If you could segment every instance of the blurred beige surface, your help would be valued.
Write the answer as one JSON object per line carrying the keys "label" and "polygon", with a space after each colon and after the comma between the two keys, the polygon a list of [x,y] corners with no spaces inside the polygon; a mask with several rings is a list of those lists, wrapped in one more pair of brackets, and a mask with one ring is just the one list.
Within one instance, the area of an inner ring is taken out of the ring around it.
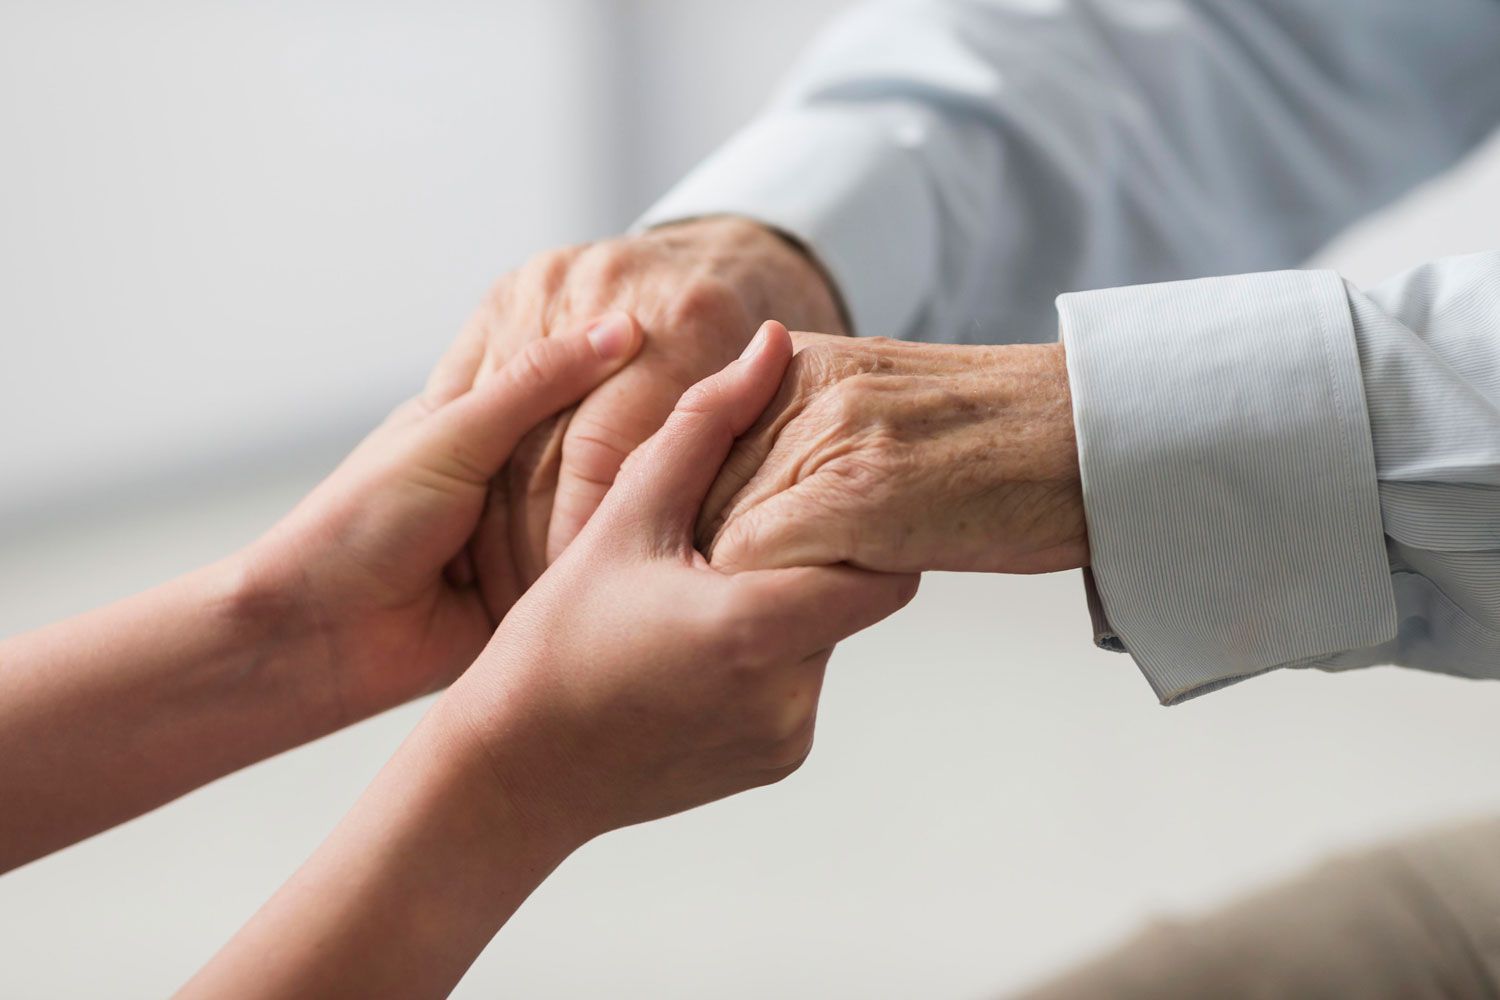
{"label": "blurred beige surface", "polygon": [[[248,541],[292,503],[373,416],[414,386],[489,278],[535,247],[613,229],[755,107],[809,26],[840,3],[623,3],[569,1],[364,8],[338,4],[225,9],[151,3],[126,16],[102,4],[0,5],[0,120],[19,155],[0,165],[1,315],[9,354],[0,385],[0,634],[21,630],[149,585]],[[845,645],[833,661],[812,762],[784,785],[600,840],[566,863],[475,966],[459,996],[763,997],[976,997],[1021,984],[1113,940],[1151,913],[1194,910],[1332,850],[1455,817],[1500,810],[1500,687],[1385,669],[1344,676],[1282,672],[1170,710],[1158,708],[1128,659],[1093,651],[1076,575],[1029,579],[932,576],[907,612]],[[0,879],[0,996],[161,996],[182,980],[290,873],[344,811],[422,710],[417,704],[236,775],[127,826]],[[1500,223],[1500,151],[1494,150],[1336,244],[1326,258],[1363,282],[1439,254],[1491,247]],[[110,108],[130,108],[134,129],[109,131]],[[245,121],[267,153],[245,157]],[[57,71],[93,55],[94,76]],[[282,85],[244,83],[286,71]],[[550,84],[518,88],[519,72]]]}

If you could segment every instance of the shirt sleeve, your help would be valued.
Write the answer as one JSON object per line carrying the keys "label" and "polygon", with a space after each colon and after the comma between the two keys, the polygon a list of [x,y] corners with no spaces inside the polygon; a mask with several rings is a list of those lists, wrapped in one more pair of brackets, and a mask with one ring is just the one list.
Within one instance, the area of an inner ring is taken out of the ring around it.
{"label": "shirt sleeve", "polygon": [[820,36],[764,113],[646,213],[641,227],[720,212],[748,216],[783,230],[811,249],[838,284],[857,333],[956,342],[1048,342],[1056,336],[1053,298],[1063,291],[1296,266],[1345,225],[1451,163],[1500,122],[1500,2],[1489,0],[1070,0],[888,0],[859,5]]}
{"label": "shirt sleeve", "polygon": [[1437,260],[1364,293],[1328,271],[1262,273],[1068,294],[1058,300],[1074,402],[1095,594],[1114,641],[1133,656],[1162,702],[1170,704],[1281,666],[1347,667],[1392,663],[1474,677],[1500,677],[1500,252]]}

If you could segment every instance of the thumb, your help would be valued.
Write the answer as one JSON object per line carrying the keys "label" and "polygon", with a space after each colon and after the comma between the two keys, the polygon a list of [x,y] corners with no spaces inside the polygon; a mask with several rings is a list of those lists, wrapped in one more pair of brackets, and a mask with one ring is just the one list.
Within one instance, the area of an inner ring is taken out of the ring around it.
{"label": "thumb", "polygon": [[641,363],[625,371],[582,403],[574,413],[562,442],[561,455],[547,533],[547,563],[553,562],[580,532],[607,495],[629,453],[661,426],[682,394],[682,385]]}
{"label": "thumb", "polygon": [[691,531],[701,505],[736,437],[748,429],[776,393],[793,351],[786,327],[770,320],[763,324],[740,358],[684,393],[662,428],[634,452],[618,478],[623,489],[612,492],[609,503],[615,511],[627,506],[630,516],[644,518],[655,536],[692,544]]}
{"label": "thumb", "polygon": [[639,350],[643,338],[631,315],[613,311],[576,333],[534,341],[498,370],[455,399],[439,407],[422,423],[413,458],[446,476],[475,484],[487,484],[511,456],[522,436],[544,420],[576,402],[620,368]]}
{"label": "thumb", "polygon": [[920,580],[919,574],[873,572],[844,565],[814,566],[747,572],[731,577],[729,582],[747,606],[754,608],[759,633],[798,656],[806,656],[829,647],[895,613],[911,601],[917,591]]}

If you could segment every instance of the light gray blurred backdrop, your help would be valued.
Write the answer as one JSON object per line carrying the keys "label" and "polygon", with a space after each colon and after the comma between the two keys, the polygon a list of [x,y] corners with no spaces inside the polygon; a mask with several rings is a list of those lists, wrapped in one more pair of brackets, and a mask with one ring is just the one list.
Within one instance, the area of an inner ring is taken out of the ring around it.
{"label": "light gray blurred backdrop", "polygon": [[[392,402],[412,391],[491,279],[535,250],[614,231],[755,109],[811,30],[844,3],[833,0],[555,0],[395,3],[10,2],[0,6],[0,633],[22,630],[139,589],[233,549],[273,522]],[[1280,673],[1165,711],[1125,659],[1092,651],[1077,577],[1033,579],[930,576],[910,610],[847,644],[833,661],[812,762],[786,784],[598,841],[568,862],[480,959],[458,994],[552,997],[978,997],[1021,984],[1102,945],[1152,915],[1192,912],[1334,849],[1499,807],[1500,687],[1379,669],[1348,676]],[[138,821],[0,879],[0,996],[161,996],[185,978],[298,864],[345,810],[423,708],[416,704],[229,778]],[[1491,248],[1500,223],[1500,150],[1492,149],[1330,247],[1325,258],[1362,282],[1444,253]]]}

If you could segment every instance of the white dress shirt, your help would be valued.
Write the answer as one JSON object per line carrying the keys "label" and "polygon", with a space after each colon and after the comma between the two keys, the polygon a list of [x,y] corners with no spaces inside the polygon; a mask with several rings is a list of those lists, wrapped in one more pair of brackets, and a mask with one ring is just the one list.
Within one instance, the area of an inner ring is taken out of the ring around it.
{"label": "white dress shirt", "polygon": [[647,213],[642,225],[723,212],[753,217],[801,239],[836,279],[857,333],[953,342],[1046,341],[1061,334],[1067,344],[1094,581],[1111,629],[1167,703],[1279,667],[1396,663],[1470,676],[1500,676],[1500,252],[1437,261],[1363,292],[1331,272],[1272,270],[1296,265],[1345,225],[1451,163],[1500,124],[1500,0],[895,0],[859,6],[818,39],[770,108]]}

